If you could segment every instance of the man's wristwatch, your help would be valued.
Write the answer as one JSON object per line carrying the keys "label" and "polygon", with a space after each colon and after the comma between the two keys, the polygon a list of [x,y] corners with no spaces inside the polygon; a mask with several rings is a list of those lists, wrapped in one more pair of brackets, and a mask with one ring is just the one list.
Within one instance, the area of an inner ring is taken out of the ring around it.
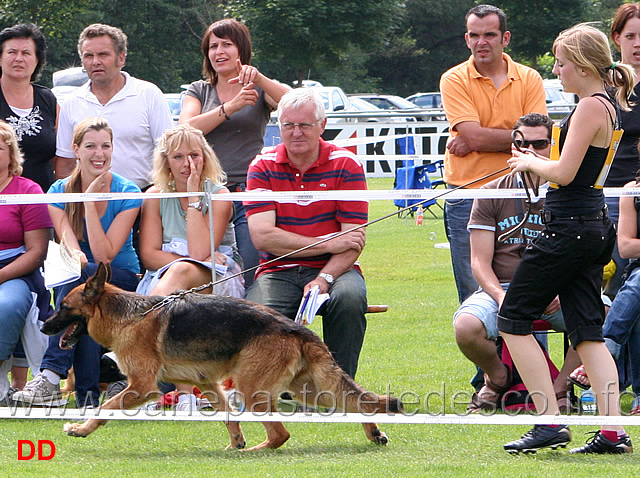
{"label": "man's wristwatch", "polygon": [[321,272],[321,273],[318,274],[318,277],[320,277],[324,279],[329,285],[332,285],[334,282],[334,277],[330,274]]}
{"label": "man's wristwatch", "polygon": [[196,210],[201,211],[203,207],[203,203],[200,199],[200,201],[189,203],[188,202],[188,207],[198,209]]}

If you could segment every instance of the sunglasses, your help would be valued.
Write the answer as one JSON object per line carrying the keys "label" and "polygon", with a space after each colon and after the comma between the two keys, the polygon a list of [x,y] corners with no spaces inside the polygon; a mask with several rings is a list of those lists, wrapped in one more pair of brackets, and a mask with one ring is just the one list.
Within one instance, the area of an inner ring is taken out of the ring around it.
{"label": "sunglasses", "polygon": [[542,139],[529,141],[522,139],[517,138],[515,141],[519,147],[525,149],[530,146],[534,149],[539,150],[546,148],[550,143],[550,139]]}

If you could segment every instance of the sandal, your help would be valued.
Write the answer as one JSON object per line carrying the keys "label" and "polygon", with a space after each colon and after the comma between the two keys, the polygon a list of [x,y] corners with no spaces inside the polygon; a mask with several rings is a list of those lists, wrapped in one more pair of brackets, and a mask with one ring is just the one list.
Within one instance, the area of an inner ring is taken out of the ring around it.
{"label": "sandal", "polygon": [[[588,376],[585,370],[584,365],[581,365],[575,369],[568,377],[568,382],[584,390],[588,390],[591,386]],[[582,378],[583,382],[580,381]]]}
{"label": "sandal", "polygon": [[567,391],[556,392],[556,398],[558,403],[558,407],[561,414],[570,414],[578,411],[577,406],[572,402],[572,398]]}
{"label": "sandal", "polygon": [[502,395],[510,389],[512,381],[512,377],[511,370],[505,365],[507,372],[507,376],[505,384],[501,386],[494,384],[486,373],[484,375],[484,384],[482,388],[473,394],[471,401],[466,410],[471,413],[478,413],[481,411],[495,411],[498,407],[499,401]]}

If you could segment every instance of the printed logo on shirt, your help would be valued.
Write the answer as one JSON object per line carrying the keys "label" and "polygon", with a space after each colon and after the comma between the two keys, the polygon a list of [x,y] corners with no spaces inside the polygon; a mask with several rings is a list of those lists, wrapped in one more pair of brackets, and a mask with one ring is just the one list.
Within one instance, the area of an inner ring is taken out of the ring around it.
{"label": "printed logo on shirt", "polygon": [[40,110],[39,106],[35,106],[29,114],[23,117],[10,116],[5,119],[14,129],[19,142],[22,140],[23,136],[36,136],[41,132],[42,128],[40,124],[44,119],[40,113]]}
{"label": "printed logo on shirt", "polygon": [[[540,231],[536,229],[531,229],[525,226],[521,229],[520,233],[508,239],[506,243],[509,244],[521,244],[526,240],[527,245],[529,243],[538,236]],[[503,221],[499,221],[497,225],[500,232],[500,234],[516,226],[520,221],[519,215],[506,217]],[[531,213],[529,216],[527,223],[541,225],[540,215]]]}

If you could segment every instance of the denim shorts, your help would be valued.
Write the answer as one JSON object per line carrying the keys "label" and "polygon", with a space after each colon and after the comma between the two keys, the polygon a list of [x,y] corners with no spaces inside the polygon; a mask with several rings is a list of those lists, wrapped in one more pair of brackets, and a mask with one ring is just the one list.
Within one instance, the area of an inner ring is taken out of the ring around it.
{"label": "denim shorts", "polygon": [[[497,321],[498,305],[492,297],[482,289],[479,289],[464,301],[454,315],[453,320],[453,325],[460,314],[469,314],[475,316],[481,321],[485,328],[488,339],[493,340],[499,336],[497,325]],[[539,318],[550,323],[553,330],[564,332],[566,331],[562,311],[560,310],[550,315],[544,314]],[[509,283],[502,283],[503,290],[507,290]]]}

